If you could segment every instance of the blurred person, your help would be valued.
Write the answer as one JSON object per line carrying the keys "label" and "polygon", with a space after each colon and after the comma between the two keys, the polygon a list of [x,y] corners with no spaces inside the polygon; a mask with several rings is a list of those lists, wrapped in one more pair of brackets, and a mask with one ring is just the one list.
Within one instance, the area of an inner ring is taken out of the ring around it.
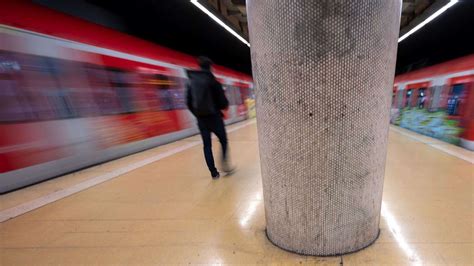
{"label": "blurred person", "polygon": [[418,107],[421,109],[423,109],[425,104],[426,97],[423,91],[420,92]]}
{"label": "blurred person", "polygon": [[189,80],[186,93],[187,105],[189,109],[197,119],[198,125],[203,142],[205,159],[209,170],[213,179],[217,179],[221,176],[215,165],[212,150],[212,146],[211,133],[213,133],[218,137],[222,150],[221,158],[222,162],[222,171],[230,175],[235,169],[229,164],[228,153],[228,142],[224,123],[222,110],[228,108],[229,104],[222,87],[211,72],[212,61],[206,57],[198,57],[198,63],[201,70],[187,70]]}

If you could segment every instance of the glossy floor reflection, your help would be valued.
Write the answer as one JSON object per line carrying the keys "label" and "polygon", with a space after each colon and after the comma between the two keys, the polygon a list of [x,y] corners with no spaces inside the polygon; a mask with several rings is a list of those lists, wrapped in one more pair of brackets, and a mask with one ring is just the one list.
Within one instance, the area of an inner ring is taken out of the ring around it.
{"label": "glossy floor reflection", "polygon": [[[385,182],[380,237],[376,243],[365,250],[345,256],[321,258],[301,256],[284,251],[272,245],[265,237],[265,222],[261,188],[256,129],[255,123],[229,134],[233,158],[239,170],[232,176],[212,181],[205,167],[201,146],[197,146],[143,167],[101,184],[0,224],[0,265],[81,264],[112,265],[149,264],[299,264],[343,265],[443,265],[448,264],[473,265],[473,172],[473,165],[395,131],[391,130]],[[12,193],[1,196],[1,210],[86,180],[94,176],[200,139],[194,137],[88,169]]]}

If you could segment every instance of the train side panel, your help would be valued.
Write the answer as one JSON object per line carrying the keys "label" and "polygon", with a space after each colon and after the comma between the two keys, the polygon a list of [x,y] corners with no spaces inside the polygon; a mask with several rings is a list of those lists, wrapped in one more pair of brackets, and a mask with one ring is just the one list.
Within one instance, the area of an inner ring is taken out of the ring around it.
{"label": "train side panel", "polygon": [[[0,138],[0,194],[5,192],[85,167],[103,162],[190,136],[198,132],[195,119],[187,109],[185,102],[185,87],[187,80],[184,68],[164,62],[106,51],[78,43],[61,40],[10,28],[4,28],[0,25]],[[246,100],[253,98],[252,82],[229,77],[222,71],[217,74],[222,83],[230,102],[225,119],[226,124],[238,122],[247,118]]]}
{"label": "train side panel", "polygon": [[433,137],[474,151],[474,54],[462,58],[402,75],[395,78],[394,91],[392,101],[391,123],[427,136]]}

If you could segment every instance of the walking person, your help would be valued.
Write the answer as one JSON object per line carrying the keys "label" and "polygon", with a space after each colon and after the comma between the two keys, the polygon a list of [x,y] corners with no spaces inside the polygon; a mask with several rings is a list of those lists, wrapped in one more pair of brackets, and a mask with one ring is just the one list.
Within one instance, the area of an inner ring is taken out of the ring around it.
{"label": "walking person", "polygon": [[211,72],[212,61],[208,58],[204,57],[198,57],[198,63],[201,70],[188,70],[189,83],[187,85],[186,97],[187,99],[187,105],[189,109],[197,119],[198,125],[203,142],[205,159],[209,170],[213,179],[217,179],[221,176],[215,165],[212,150],[212,146],[211,133],[213,133],[218,137],[222,150],[221,158],[222,162],[222,171],[228,174],[232,173],[234,169],[230,166],[228,157],[228,142],[224,123],[222,110],[228,108],[229,104],[222,87]]}

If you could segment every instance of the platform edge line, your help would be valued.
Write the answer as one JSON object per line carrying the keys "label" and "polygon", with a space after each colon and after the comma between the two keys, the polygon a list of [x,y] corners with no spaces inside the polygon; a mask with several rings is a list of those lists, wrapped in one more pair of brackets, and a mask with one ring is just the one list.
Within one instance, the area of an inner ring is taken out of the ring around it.
{"label": "platform edge line", "polygon": [[[413,134],[419,134],[415,132],[412,132],[408,133],[401,130],[395,126],[391,126],[390,129],[400,134],[422,143],[443,152],[462,160],[469,162],[470,164],[474,164],[474,159],[472,159],[468,157],[451,150],[445,148],[443,145],[453,145],[449,143],[447,143],[442,145],[442,144],[427,142],[421,138],[415,135],[410,135]],[[432,137],[421,135],[424,137],[430,138]]]}
{"label": "platform edge line", "polygon": [[[1,223],[54,202],[77,193],[85,190],[132,171],[154,162],[155,162],[183,151],[198,145],[202,141],[195,141],[183,145],[135,163],[115,170],[109,173],[90,178],[72,186],[40,197],[25,203],[0,211],[0,223]],[[233,132],[250,125],[256,123],[256,121],[252,120],[236,126],[228,130],[227,132]]]}

